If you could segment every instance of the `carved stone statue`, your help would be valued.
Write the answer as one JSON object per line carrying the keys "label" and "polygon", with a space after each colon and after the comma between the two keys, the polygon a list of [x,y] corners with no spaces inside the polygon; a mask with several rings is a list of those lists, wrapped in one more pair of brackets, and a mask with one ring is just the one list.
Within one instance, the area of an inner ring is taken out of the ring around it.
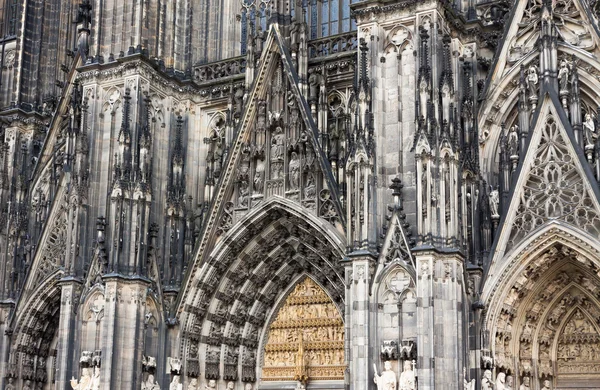
{"label": "carved stone statue", "polygon": [[244,387],[245,390],[253,390],[253,386],[252,383],[246,383]]}
{"label": "carved stone statue", "polygon": [[198,390],[198,382],[197,378],[192,378],[189,384],[188,385],[187,390]]}
{"label": "carved stone statue", "polygon": [[528,70],[527,75],[526,82],[528,90],[529,90],[530,96],[537,96],[537,85],[539,81],[538,73],[537,68],[533,65],[531,65]]}
{"label": "carved stone statue", "polygon": [[209,380],[208,384],[206,386],[205,384],[205,389],[208,390],[215,390],[216,388],[216,381],[214,380]]}
{"label": "carved stone statue", "polygon": [[299,188],[300,176],[300,160],[296,152],[292,152],[291,157],[289,164],[289,180],[291,189],[296,190]]}
{"label": "carved stone statue", "polygon": [[282,128],[278,126],[275,130],[272,136],[271,143],[271,161],[283,160],[284,150],[285,149],[284,144],[284,139],[285,137]]}
{"label": "carved stone statue", "polygon": [[78,381],[73,377],[70,382],[71,386],[74,390],[91,390],[92,388],[92,379],[90,375],[90,369],[88,368],[83,368],[80,380]]}
{"label": "carved stone statue", "polygon": [[264,180],[264,163],[261,159],[257,161],[256,169],[253,181],[253,189],[255,193],[260,194],[263,192]]}
{"label": "carved stone statue", "polygon": [[406,360],[403,365],[403,371],[400,376],[399,383],[399,390],[416,390],[416,380],[411,362]]}
{"label": "carved stone statue", "polygon": [[558,74],[559,85],[560,87],[560,91],[568,91],[569,75],[569,69],[568,64],[566,60],[562,60],[560,66]]}
{"label": "carved stone statue", "polygon": [[226,389],[229,390],[233,390],[235,386],[234,382],[230,381],[227,384]]}
{"label": "carved stone statue", "polygon": [[520,385],[519,390],[529,390],[530,388],[530,378],[526,376],[526,377],[523,378],[523,383]]}
{"label": "carved stone statue", "polygon": [[305,185],[304,192],[304,197],[307,199],[311,199],[315,198],[316,194],[316,189],[315,185],[314,174],[310,171],[307,176],[306,187]]}
{"label": "carved stone statue", "polygon": [[94,369],[94,371],[91,382],[91,390],[99,390],[100,388],[100,366],[95,366]]}
{"label": "carved stone statue", "polygon": [[501,372],[497,375],[495,390],[504,390],[506,389],[505,384],[506,380],[506,376],[505,373]]}
{"label": "carved stone statue", "polygon": [[391,362],[387,361],[384,364],[384,371],[379,376],[375,367],[374,381],[376,384],[378,390],[396,390],[397,386],[397,382],[396,375],[392,370]]}
{"label": "carved stone statue", "polygon": [[5,390],[14,390],[16,389],[13,383],[13,378],[8,378],[8,382],[6,386],[5,385]]}
{"label": "carved stone statue", "polygon": [[467,380],[466,366],[463,369],[463,378],[464,384],[463,386],[464,390],[475,390],[475,379],[473,379],[470,381]]}
{"label": "carved stone statue", "polygon": [[146,381],[142,383],[142,385],[141,389],[144,390],[160,390],[159,384],[155,382],[155,378],[153,374],[149,374],[147,379]]}
{"label": "carved stone statue", "polygon": [[492,372],[489,370],[485,370],[483,377],[481,381],[481,390],[492,390],[494,389],[494,385],[492,381]]}
{"label": "carved stone statue", "polygon": [[516,156],[518,152],[519,138],[518,130],[518,126],[514,124],[509,130],[509,132],[507,142],[507,147],[509,155],[510,156]]}
{"label": "carved stone statue", "polygon": [[180,376],[178,375],[174,375],[171,384],[170,382],[169,390],[181,390],[183,389],[183,385],[180,382]]}
{"label": "carved stone statue", "polygon": [[551,384],[549,380],[544,380],[542,390],[551,390]]}
{"label": "carved stone statue", "polygon": [[489,203],[491,215],[494,219],[499,217],[499,193],[498,189],[495,189],[490,192],[489,197]]}
{"label": "carved stone statue", "polygon": [[506,377],[506,381],[505,388],[507,390],[512,390],[513,388],[513,377],[510,375]]}
{"label": "carved stone statue", "polygon": [[31,386],[31,382],[32,381],[29,380],[25,381],[24,385],[23,390],[33,390]]}
{"label": "carved stone statue", "polygon": [[595,131],[595,124],[593,119],[590,113],[585,114],[585,120],[583,124],[585,141],[586,146],[589,145],[594,145],[597,138],[597,135]]}

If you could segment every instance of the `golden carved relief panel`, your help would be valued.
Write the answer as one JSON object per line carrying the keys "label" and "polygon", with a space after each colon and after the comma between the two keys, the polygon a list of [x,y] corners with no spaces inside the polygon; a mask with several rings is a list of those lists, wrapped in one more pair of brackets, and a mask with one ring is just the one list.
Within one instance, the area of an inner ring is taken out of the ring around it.
{"label": "golden carved relief panel", "polygon": [[327,294],[311,278],[305,278],[287,298],[284,305],[279,311],[275,321],[271,324],[268,335],[268,339],[264,352],[264,362],[262,372],[262,379],[267,381],[286,380],[344,380],[345,361],[344,354],[344,327],[342,319],[337,309]]}

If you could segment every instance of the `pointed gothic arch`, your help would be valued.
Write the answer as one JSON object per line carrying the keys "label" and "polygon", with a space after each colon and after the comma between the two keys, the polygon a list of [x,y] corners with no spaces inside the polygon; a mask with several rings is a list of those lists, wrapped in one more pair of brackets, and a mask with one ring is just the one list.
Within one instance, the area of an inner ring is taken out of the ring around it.
{"label": "pointed gothic arch", "polygon": [[197,377],[201,372],[206,379],[253,382],[259,379],[257,365],[258,359],[259,335],[263,333],[267,319],[276,311],[275,303],[285,295],[288,286],[301,274],[309,275],[330,296],[340,313],[344,310],[345,281],[340,261],[343,257],[343,239],[333,226],[315,216],[293,201],[278,197],[272,197],[254,209],[222,235],[205,262],[201,264],[194,278],[194,288],[187,301],[183,303],[182,324],[182,338],[180,353],[185,359],[184,366],[189,377]]}
{"label": "pointed gothic arch", "polygon": [[600,357],[586,352],[600,345],[600,339],[596,327],[590,335],[579,338],[566,335],[566,326],[577,310],[595,323],[600,319],[600,272],[599,252],[582,232],[576,233],[570,228],[556,223],[535,235],[535,239],[528,240],[506,256],[497,274],[492,275],[493,282],[487,281],[483,296],[489,307],[484,313],[483,336],[484,350],[489,348],[497,374],[501,372],[515,377],[515,385],[519,386],[528,377],[531,382],[539,381],[539,389],[547,379],[554,389],[576,388],[582,383],[575,380],[583,378],[594,386],[600,385]]}
{"label": "pointed gothic arch", "polygon": [[[259,362],[259,376],[262,382],[284,382],[298,380],[304,375],[308,381],[315,380],[340,381],[344,379],[345,364],[344,347],[344,322],[340,310],[321,285],[307,274],[304,273],[298,276],[276,303],[262,335]],[[304,356],[299,358],[300,348]]]}

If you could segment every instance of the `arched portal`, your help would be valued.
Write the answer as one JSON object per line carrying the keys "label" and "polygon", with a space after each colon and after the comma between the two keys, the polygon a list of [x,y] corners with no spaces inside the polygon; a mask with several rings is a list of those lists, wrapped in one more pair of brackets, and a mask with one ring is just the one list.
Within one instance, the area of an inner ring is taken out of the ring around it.
{"label": "arched portal", "polygon": [[[270,322],[276,322],[280,304],[289,293],[290,287],[303,275],[307,275],[325,292],[329,302],[335,306],[336,312],[343,313],[345,290],[344,270],[342,264],[344,239],[330,223],[313,215],[304,207],[286,199],[273,197],[254,209],[219,239],[205,262],[200,263],[192,272],[193,283],[191,293],[185,300],[181,317],[182,331],[181,356],[185,356],[186,384],[195,379],[202,386],[216,380],[216,385],[225,387],[231,383],[241,387],[249,384],[268,387],[273,381],[262,380],[263,350]],[[311,346],[307,340],[307,353],[311,355]]]}
{"label": "arched portal", "polygon": [[568,234],[551,229],[536,240],[532,240],[519,252],[508,256],[502,273],[494,279],[498,282],[488,294],[489,309],[486,314],[485,328],[489,331],[489,338],[484,336],[484,344],[489,344],[497,376],[500,372],[513,377],[513,389],[528,381],[533,389],[543,389],[546,384],[549,388],[567,390],[600,388],[600,299],[600,268],[597,264],[598,256],[589,257],[592,249]]}
{"label": "arched portal", "polygon": [[263,351],[262,381],[266,381],[315,380],[343,380],[345,367],[344,348],[344,326],[341,316],[332,300],[320,286],[309,277],[303,277],[287,297],[284,304],[279,310],[274,321],[270,324],[266,344]]}

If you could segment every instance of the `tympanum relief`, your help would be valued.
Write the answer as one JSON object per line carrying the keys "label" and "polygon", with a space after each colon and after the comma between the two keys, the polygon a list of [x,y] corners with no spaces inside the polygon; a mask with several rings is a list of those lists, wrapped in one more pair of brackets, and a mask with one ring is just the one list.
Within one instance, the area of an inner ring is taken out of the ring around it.
{"label": "tympanum relief", "polygon": [[305,371],[300,369],[309,380],[320,380],[343,379],[345,366],[344,353],[344,333],[343,322],[337,309],[327,294],[309,277],[300,282],[287,298],[270,328],[264,354],[264,361],[262,373],[263,380],[293,380],[298,374],[299,368],[306,367]]}

